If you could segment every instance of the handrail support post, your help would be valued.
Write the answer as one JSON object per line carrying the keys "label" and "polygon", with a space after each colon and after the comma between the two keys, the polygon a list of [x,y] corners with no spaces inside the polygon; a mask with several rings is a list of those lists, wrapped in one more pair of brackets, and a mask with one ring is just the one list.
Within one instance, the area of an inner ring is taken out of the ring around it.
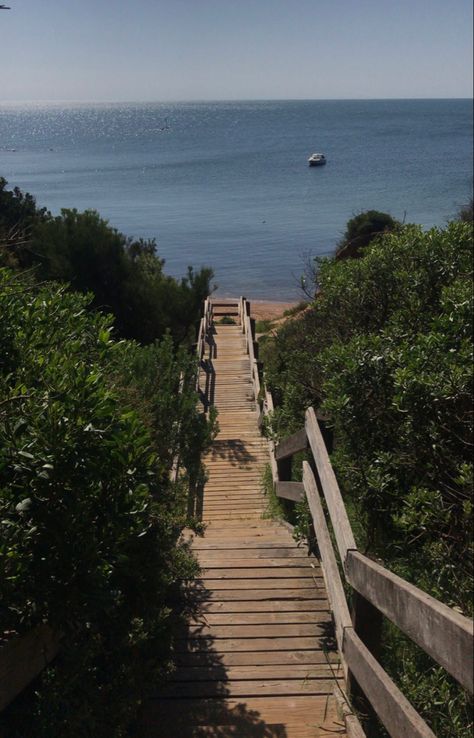
{"label": "handrail support post", "polygon": [[[383,617],[379,610],[358,592],[353,589],[351,600],[351,615],[354,631],[374,657],[379,660],[380,651]],[[378,719],[369,701],[349,668],[347,682],[347,690],[351,703],[359,713],[365,716],[364,727],[367,738],[375,738],[378,734]]]}

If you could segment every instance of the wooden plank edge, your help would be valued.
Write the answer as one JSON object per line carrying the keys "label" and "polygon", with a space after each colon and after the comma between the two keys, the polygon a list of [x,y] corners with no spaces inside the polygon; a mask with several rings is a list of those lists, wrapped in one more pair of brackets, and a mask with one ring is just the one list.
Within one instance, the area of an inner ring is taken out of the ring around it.
{"label": "wooden plank edge", "polygon": [[277,497],[295,502],[300,502],[304,497],[304,488],[302,482],[295,482],[277,481],[275,485],[275,490]]}
{"label": "wooden plank edge", "polygon": [[349,551],[346,559],[345,570],[347,580],[355,589],[415,642],[469,691],[473,693],[473,622],[469,619],[370,559],[359,552]]}
{"label": "wooden plank edge", "polygon": [[339,487],[319,426],[314,409],[309,407],[306,413],[305,429],[315,462],[329,513],[341,559],[344,563],[348,551],[357,549],[354,537]]}
{"label": "wooden plank edge", "polygon": [[392,738],[435,738],[434,734],[425,722],[366,647],[357,635],[352,627],[344,630],[343,653],[350,669],[374,710]]}
{"label": "wooden plank edge", "polygon": [[280,441],[277,445],[275,451],[275,456],[277,461],[286,459],[299,452],[306,450],[308,447],[308,441],[305,428],[303,428],[290,436]]}

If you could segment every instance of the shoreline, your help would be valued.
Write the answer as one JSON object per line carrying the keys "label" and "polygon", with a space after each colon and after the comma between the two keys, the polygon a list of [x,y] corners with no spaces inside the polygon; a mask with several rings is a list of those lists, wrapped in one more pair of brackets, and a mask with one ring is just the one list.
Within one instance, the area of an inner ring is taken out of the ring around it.
{"label": "shoreline", "polygon": [[[282,301],[263,299],[252,299],[248,298],[251,308],[251,317],[257,320],[275,320],[282,317],[285,311],[293,308],[301,302],[301,300],[288,301]],[[224,296],[215,296],[215,299],[221,299],[227,301],[236,301],[240,298]]]}

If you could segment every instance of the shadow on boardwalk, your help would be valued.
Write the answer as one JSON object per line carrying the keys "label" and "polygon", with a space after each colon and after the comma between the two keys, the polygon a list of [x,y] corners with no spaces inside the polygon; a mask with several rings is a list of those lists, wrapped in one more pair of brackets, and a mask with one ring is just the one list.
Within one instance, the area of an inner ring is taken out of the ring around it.
{"label": "shadow on boardwalk", "polygon": [[250,465],[257,460],[257,456],[250,451],[248,445],[245,441],[239,439],[217,440],[213,441],[213,445],[208,457],[210,461],[214,461],[218,459],[226,461],[233,466]]}
{"label": "shadow on boardwalk", "polygon": [[141,728],[137,738],[289,738],[284,724],[264,722],[257,710],[248,708],[245,699],[229,698],[227,670],[220,655],[215,650],[215,639],[204,632],[208,628],[206,616],[211,594],[199,580],[187,587],[182,615],[190,623],[178,630],[175,645],[175,659],[177,667],[169,682],[149,701],[144,710]]}

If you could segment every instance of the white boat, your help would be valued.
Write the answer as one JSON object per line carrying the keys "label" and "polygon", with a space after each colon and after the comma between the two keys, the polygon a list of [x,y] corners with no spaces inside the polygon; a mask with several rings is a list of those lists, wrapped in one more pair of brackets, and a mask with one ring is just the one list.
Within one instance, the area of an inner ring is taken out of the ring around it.
{"label": "white boat", "polygon": [[320,153],[314,153],[309,157],[308,162],[309,166],[321,166],[326,164],[326,159],[324,154]]}

